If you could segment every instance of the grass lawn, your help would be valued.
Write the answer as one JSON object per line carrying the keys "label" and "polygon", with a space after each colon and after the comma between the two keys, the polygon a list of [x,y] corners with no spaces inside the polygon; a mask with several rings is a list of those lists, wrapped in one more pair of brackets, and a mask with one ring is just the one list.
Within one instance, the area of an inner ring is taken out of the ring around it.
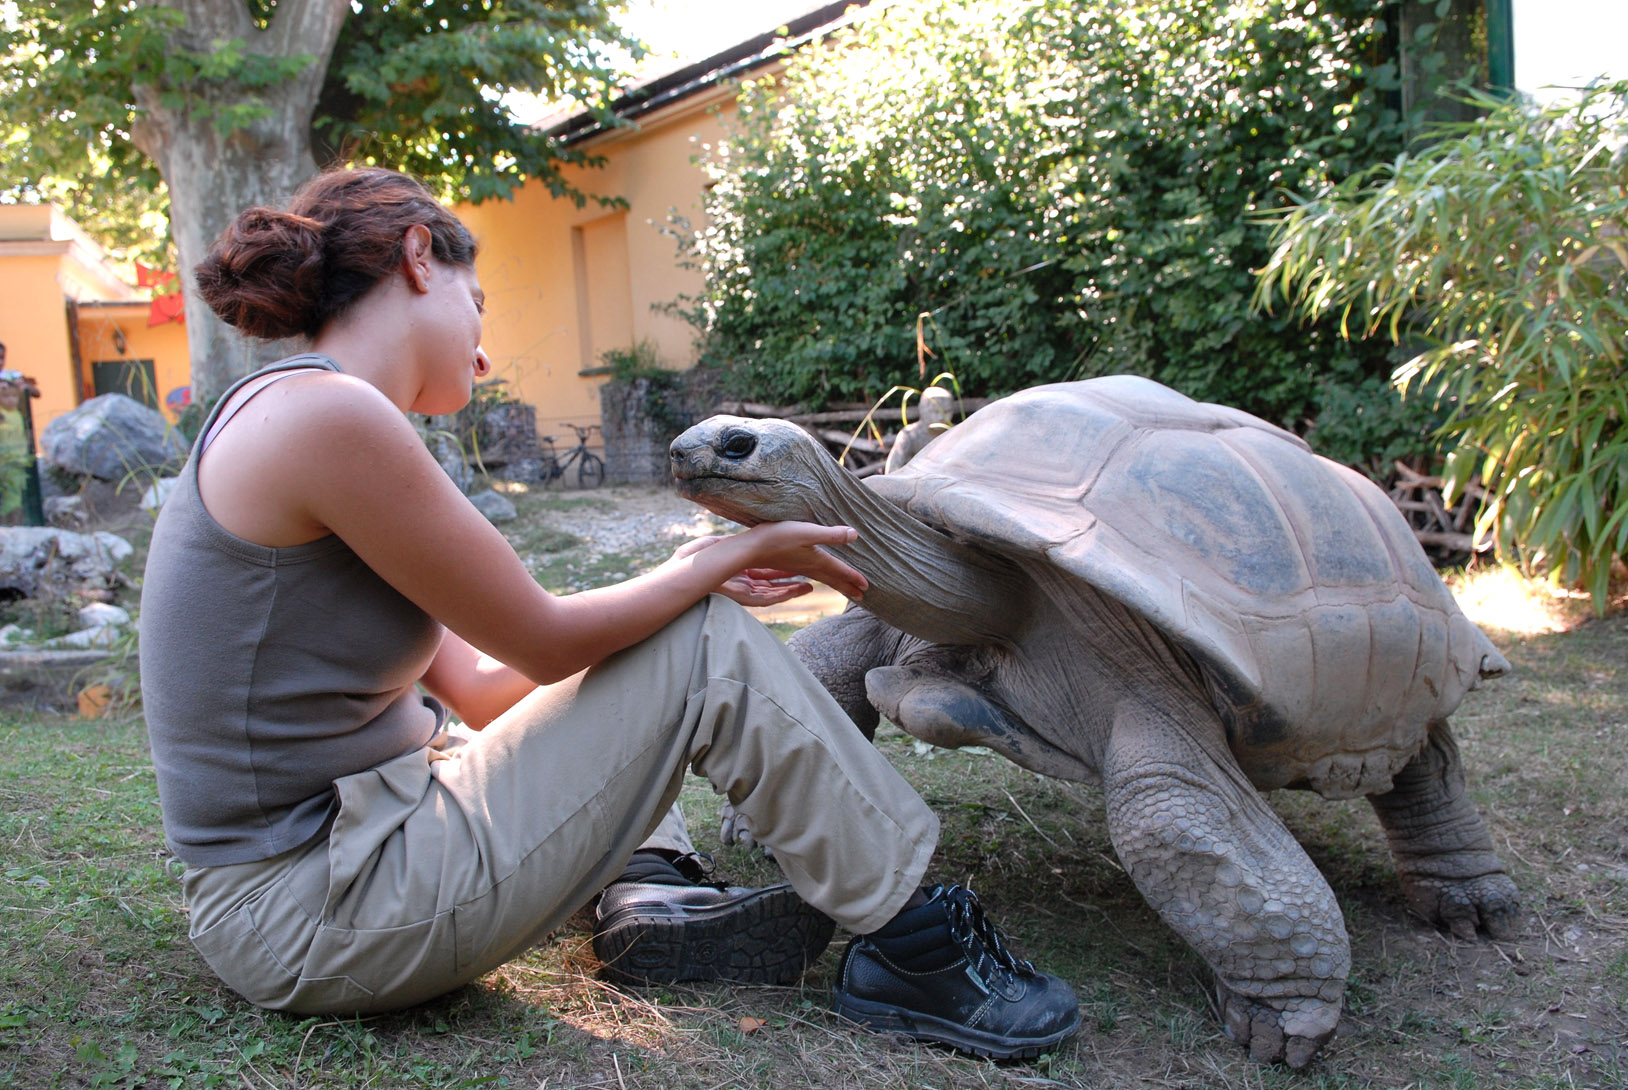
{"label": "grass lawn", "polygon": [[[986,753],[935,751],[885,727],[878,743],[945,820],[935,878],[971,883],[1028,956],[1076,984],[1086,1016],[1080,1035],[1036,1064],[996,1065],[849,1029],[824,1009],[842,938],[798,987],[620,990],[597,981],[584,915],[513,964],[456,993],[402,1014],[356,1019],[291,1017],[254,1009],[220,986],[188,944],[176,862],[162,844],[154,780],[138,713],[91,720],[0,710],[0,1087],[454,1088],[995,1087],[1519,1087],[1628,1087],[1628,614],[1593,621],[1497,578],[1478,580],[1463,593],[1517,672],[1472,694],[1454,720],[1474,794],[1529,909],[1516,941],[1461,943],[1407,915],[1378,826],[1367,806],[1281,792],[1270,798],[1329,878],[1352,934],[1353,970],[1341,1032],[1306,1073],[1254,1066],[1218,1030],[1205,966],[1153,915],[1116,862],[1102,823],[1099,790],[1038,777]],[[542,524],[572,518],[556,501],[527,503],[515,532],[547,585],[638,568],[647,553],[571,560],[577,538]],[[716,799],[697,782],[683,800],[704,849],[715,832]],[[773,865],[733,848],[716,854],[736,880],[771,880]]]}

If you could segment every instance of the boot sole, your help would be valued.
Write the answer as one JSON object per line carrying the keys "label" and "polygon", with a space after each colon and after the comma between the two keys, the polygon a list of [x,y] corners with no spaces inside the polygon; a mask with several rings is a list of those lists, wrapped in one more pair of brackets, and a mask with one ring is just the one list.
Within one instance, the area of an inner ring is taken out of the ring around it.
{"label": "boot sole", "polygon": [[1080,1025],[1079,1017],[1066,1027],[1042,1038],[1016,1038],[987,1033],[964,1025],[892,1005],[858,998],[833,989],[833,1011],[846,1019],[873,1031],[899,1033],[918,1040],[946,1045],[963,1052],[995,1060],[1031,1060],[1052,1049],[1075,1033]]}
{"label": "boot sole", "polygon": [[748,984],[777,985],[793,982],[825,951],[834,930],[834,922],[803,901],[787,884],[756,890],[752,895],[719,905],[683,909],[679,915],[643,916],[631,913],[594,936],[594,949],[603,964],[603,976],[615,983],[634,985],[716,980]]}

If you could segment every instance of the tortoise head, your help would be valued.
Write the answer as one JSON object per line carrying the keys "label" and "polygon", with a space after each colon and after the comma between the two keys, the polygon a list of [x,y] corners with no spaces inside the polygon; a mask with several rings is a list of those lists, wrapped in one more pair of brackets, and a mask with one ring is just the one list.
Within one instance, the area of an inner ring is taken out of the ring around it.
{"label": "tortoise head", "polygon": [[1003,558],[966,547],[876,494],[843,468],[804,429],[783,420],[718,416],[699,423],[678,437],[671,446],[672,466],[679,493],[721,516],[749,526],[764,522],[793,520],[854,526],[860,533],[855,543],[832,550],[863,572],[870,583],[864,607],[894,627],[934,643],[977,644],[1003,640],[1024,610],[1013,605],[1025,601],[1028,580]]}
{"label": "tortoise head", "polygon": [[800,520],[829,522],[837,512],[830,494],[856,485],[819,443],[799,427],[784,420],[714,416],[686,430],[669,447],[672,468],[679,494],[724,517],[747,526],[770,521]]}

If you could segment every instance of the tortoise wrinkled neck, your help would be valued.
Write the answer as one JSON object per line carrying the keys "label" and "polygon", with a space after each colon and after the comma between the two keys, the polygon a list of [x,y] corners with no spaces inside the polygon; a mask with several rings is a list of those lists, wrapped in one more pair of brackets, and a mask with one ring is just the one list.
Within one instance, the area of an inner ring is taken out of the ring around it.
{"label": "tortoise wrinkled neck", "polygon": [[861,603],[867,610],[895,628],[930,642],[959,645],[1009,644],[1029,612],[1025,606],[1032,588],[1030,580],[1012,562],[960,543],[881,498],[833,462],[818,486],[807,491],[810,521],[853,526],[860,532],[856,542],[832,551],[859,569],[871,584]]}

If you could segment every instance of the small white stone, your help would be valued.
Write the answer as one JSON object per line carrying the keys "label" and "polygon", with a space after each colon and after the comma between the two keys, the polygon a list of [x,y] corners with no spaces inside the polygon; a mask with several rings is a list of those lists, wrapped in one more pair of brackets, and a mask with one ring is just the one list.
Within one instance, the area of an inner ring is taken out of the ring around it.
{"label": "small white stone", "polygon": [[119,638],[119,629],[114,626],[103,625],[79,630],[65,635],[44,641],[41,646],[50,649],[72,648],[79,649],[86,649],[111,646]]}
{"label": "small white stone", "polygon": [[152,485],[144,492],[139,502],[140,509],[153,512],[159,511],[180,479],[176,477],[163,477],[154,481]]}
{"label": "small white stone", "polygon": [[88,627],[111,626],[123,626],[130,624],[130,617],[127,611],[115,605],[104,603],[93,603],[78,609],[78,617],[81,624]]}

